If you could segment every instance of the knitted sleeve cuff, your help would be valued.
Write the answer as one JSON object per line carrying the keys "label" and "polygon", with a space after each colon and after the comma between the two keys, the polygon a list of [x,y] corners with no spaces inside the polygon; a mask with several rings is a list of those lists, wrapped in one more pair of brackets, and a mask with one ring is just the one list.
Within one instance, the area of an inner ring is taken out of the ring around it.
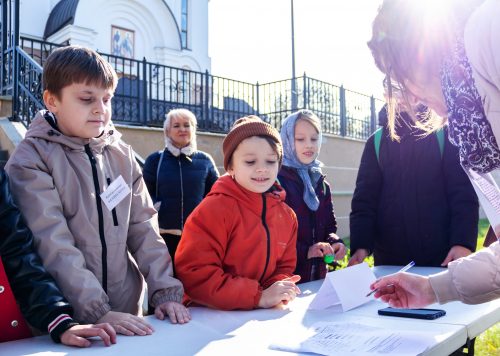
{"label": "knitted sleeve cuff", "polygon": [[61,314],[54,319],[48,326],[48,331],[50,335],[54,342],[59,343],[61,342],[61,336],[65,331],[74,326],[78,324],[67,314]]}
{"label": "knitted sleeve cuff", "polygon": [[184,294],[183,288],[175,287],[166,288],[155,292],[152,297],[150,303],[153,308],[163,303],[168,301],[172,301],[182,303],[182,299]]}

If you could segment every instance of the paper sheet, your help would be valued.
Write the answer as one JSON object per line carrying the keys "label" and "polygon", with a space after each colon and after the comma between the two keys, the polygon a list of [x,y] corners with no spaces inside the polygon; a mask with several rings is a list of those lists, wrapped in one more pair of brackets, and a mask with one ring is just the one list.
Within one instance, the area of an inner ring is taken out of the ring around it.
{"label": "paper sheet", "polygon": [[308,309],[313,309],[318,310],[333,307],[340,311],[346,311],[368,302],[374,298],[365,296],[370,290],[369,286],[376,278],[372,271],[366,263],[362,263],[357,265],[333,272],[327,273],[324,281]]}
{"label": "paper sheet", "polygon": [[318,322],[305,332],[289,337],[285,340],[272,343],[269,347],[272,349],[294,352],[311,352],[323,355],[354,355],[358,356],[381,355],[416,355],[422,353],[434,343],[434,339],[427,334],[413,331],[408,332],[370,326],[357,323],[344,323]]}
{"label": "paper sheet", "polygon": [[495,181],[491,173],[481,174],[470,169],[466,171],[479,199],[480,204],[484,211],[496,235],[499,236],[500,232],[500,190]]}

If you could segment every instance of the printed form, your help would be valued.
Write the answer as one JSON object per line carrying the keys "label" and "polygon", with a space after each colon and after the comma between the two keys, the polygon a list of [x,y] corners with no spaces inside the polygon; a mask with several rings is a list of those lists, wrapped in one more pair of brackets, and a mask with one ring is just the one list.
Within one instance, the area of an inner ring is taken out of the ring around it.
{"label": "printed form", "polygon": [[422,353],[434,343],[434,338],[426,334],[414,331],[410,332],[402,331],[370,326],[357,323],[345,323],[319,322],[314,324],[306,333],[303,332],[280,342],[272,343],[269,348],[283,351],[298,352],[309,352],[324,355],[351,355],[362,356],[385,355],[416,355]]}

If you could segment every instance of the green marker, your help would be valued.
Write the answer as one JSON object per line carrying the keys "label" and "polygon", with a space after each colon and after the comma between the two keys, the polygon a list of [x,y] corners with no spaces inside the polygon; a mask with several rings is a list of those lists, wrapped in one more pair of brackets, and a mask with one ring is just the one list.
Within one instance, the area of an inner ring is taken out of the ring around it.
{"label": "green marker", "polygon": [[323,259],[326,264],[330,264],[334,262],[335,258],[335,255],[331,254],[326,254]]}

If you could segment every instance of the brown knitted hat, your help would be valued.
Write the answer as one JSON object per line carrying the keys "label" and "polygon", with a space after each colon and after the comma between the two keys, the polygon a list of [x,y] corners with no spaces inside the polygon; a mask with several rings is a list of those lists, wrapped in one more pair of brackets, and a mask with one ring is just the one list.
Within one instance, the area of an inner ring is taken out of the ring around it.
{"label": "brown knitted hat", "polygon": [[245,139],[254,136],[268,136],[278,144],[278,157],[279,163],[281,166],[283,148],[282,150],[282,144],[279,132],[271,125],[263,121],[258,117],[254,115],[250,115],[239,119],[235,121],[231,129],[225,138],[223,142],[224,167],[227,172],[229,163],[234,152],[239,144]]}

